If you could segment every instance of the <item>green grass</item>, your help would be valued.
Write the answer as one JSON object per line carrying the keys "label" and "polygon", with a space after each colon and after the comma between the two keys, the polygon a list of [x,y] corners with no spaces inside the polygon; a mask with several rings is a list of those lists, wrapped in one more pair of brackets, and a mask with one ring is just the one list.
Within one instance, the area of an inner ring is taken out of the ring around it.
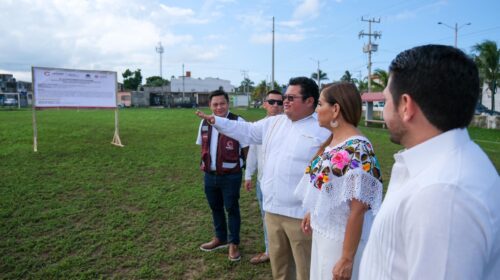
{"label": "green grass", "polygon": [[[226,251],[207,253],[199,251],[198,246],[212,237],[211,215],[202,188],[202,174],[199,170],[199,147],[194,144],[199,121],[191,109],[164,110],[160,109],[128,109],[120,111],[120,134],[124,149],[111,145],[114,128],[114,112],[109,110],[49,110],[37,111],[39,144],[37,154],[32,149],[33,134],[31,110],[0,110],[0,279],[97,279],[102,278],[131,279],[271,279],[270,264],[254,266],[247,262],[251,256],[263,249],[260,215],[254,192],[248,193],[242,190],[240,203],[242,212],[241,247],[243,258],[240,263],[229,263]],[[394,152],[401,148],[388,142],[387,130],[376,128],[361,128],[371,140],[382,166],[384,181],[388,182]],[[498,130],[470,129],[471,137],[484,148],[499,170],[500,164],[500,134]],[[235,111],[252,122],[264,116],[261,109]]]}

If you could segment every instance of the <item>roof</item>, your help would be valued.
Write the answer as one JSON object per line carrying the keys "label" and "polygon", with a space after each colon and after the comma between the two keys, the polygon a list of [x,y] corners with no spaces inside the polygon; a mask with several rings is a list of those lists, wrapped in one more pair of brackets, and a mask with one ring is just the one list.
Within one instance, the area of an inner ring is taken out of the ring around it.
{"label": "roof", "polygon": [[382,92],[366,92],[366,93],[361,94],[362,102],[368,102],[381,101],[385,101],[385,97],[384,97]]}

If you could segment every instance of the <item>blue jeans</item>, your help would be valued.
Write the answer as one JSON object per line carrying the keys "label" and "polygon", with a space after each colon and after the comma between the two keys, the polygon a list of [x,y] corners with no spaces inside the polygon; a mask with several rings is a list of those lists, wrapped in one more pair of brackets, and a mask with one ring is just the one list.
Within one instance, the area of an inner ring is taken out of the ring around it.
{"label": "blue jeans", "polygon": [[[239,173],[223,175],[216,175],[205,172],[204,180],[205,186],[205,192],[207,200],[212,212],[213,222],[216,237],[221,241],[232,243],[237,245],[241,242],[239,237],[241,220],[240,216],[239,201],[242,176],[241,172]],[[224,207],[227,213],[228,219],[228,223],[226,223],[226,215],[224,211]],[[230,235],[228,239],[228,227]]]}
{"label": "blue jeans", "polygon": [[258,179],[256,182],[256,196],[258,201],[262,219],[263,224],[263,228],[265,245],[265,251],[268,255],[269,250],[268,249],[268,245],[269,243],[267,233],[267,229],[265,221],[265,212],[263,209],[263,197],[262,192],[260,186],[260,182]]}

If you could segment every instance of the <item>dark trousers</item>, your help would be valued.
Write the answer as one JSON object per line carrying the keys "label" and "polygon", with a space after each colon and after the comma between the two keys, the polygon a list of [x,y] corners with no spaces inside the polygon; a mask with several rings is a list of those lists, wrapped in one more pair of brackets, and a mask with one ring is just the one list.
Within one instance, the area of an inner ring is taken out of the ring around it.
{"label": "dark trousers", "polygon": [[[240,239],[239,237],[241,220],[240,216],[239,201],[242,176],[241,171],[240,173],[221,175],[216,175],[211,173],[205,172],[204,180],[205,186],[205,192],[207,200],[212,212],[213,222],[216,237],[223,242],[227,241],[236,245],[240,243]],[[228,223],[226,223],[226,215],[224,211],[224,207],[227,213],[228,219]],[[227,229],[229,226],[229,239]]]}

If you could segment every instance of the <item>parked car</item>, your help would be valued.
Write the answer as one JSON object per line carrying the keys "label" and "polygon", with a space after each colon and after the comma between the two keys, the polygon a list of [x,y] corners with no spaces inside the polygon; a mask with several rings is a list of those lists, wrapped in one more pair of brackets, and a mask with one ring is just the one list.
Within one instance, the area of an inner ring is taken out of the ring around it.
{"label": "parked car", "polygon": [[7,98],[5,99],[3,104],[6,106],[17,106],[18,103],[17,99],[13,98]]}

